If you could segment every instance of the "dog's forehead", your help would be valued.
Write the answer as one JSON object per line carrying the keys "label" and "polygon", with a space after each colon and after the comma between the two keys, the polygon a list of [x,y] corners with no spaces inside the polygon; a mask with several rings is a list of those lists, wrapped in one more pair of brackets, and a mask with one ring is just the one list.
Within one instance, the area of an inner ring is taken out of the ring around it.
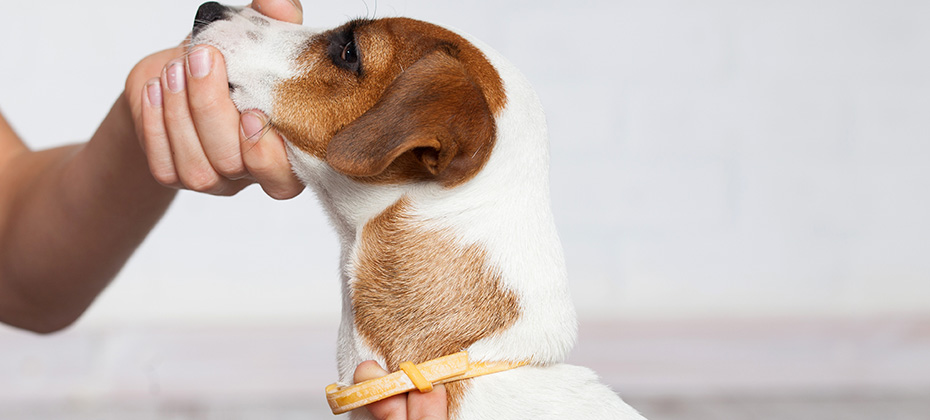
{"label": "dog's forehead", "polygon": [[472,49],[477,50],[477,48],[461,36],[453,31],[436,24],[408,18],[383,18],[379,19],[354,21],[343,26],[353,31],[362,48],[376,46],[394,51],[400,54],[418,58],[425,53],[435,49],[439,46],[443,46],[457,50],[462,49]]}
{"label": "dog's forehead", "polygon": [[456,32],[436,24],[408,18],[397,17],[350,22],[361,50],[363,61],[374,65],[381,64],[405,68],[429,53],[440,49],[457,58],[484,93],[491,109],[495,114],[504,107],[506,99],[500,74],[478,47]]}
{"label": "dog's forehead", "polygon": [[366,62],[392,61],[398,64],[416,60],[440,45],[446,45],[458,49],[460,45],[467,44],[465,40],[453,32],[438,25],[430,23],[407,18],[382,18],[378,19],[356,19],[318,35],[324,41],[331,39],[350,39],[355,41]]}

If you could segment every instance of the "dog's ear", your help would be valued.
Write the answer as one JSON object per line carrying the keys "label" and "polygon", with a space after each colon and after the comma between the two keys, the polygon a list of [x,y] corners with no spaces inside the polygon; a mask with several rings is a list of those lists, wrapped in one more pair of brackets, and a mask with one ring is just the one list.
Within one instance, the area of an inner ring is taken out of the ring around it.
{"label": "dog's ear", "polygon": [[370,179],[374,182],[390,182],[420,180],[435,180],[446,186],[454,186],[468,179],[480,170],[489,157],[495,138],[495,122],[487,102],[480,88],[468,74],[461,62],[446,51],[436,50],[424,56],[398,76],[385,91],[377,103],[363,115],[346,126],[331,139],[326,149],[326,161],[337,171],[350,176]]}

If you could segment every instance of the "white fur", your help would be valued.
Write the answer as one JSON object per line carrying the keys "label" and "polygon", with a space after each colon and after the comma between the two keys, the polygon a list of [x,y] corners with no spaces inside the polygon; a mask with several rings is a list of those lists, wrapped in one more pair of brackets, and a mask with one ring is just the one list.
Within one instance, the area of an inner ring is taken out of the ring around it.
{"label": "white fur", "polygon": [[[224,53],[224,57],[236,57],[226,61],[227,71],[230,80],[237,88],[230,96],[241,110],[255,109],[270,115],[273,108],[274,88],[282,81],[293,77],[301,70],[294,64],[304,42],[314,33],[301,26],[270,19],[249,8],[229,8],[239,12],[231,16],[229,20],[218,20],[209,25],[208,33],[200,34],[192,40],[192,44],[211,44]],[[268,24],[256,25],[257,19]],[[255,38],[248,37],[249,33],[255,34]]]}
{"label": "white fur", "polygon": [[[370,358],[384,364],[384,358],[366,345],[355,330],[350,293],[361,231],[367,222],[405,195],[410,199],[416,220],[427,227],[452,231],[462,245],[479,244],[487,251],[490,265],[500,274],[505,286],[519,296],[521,314],[519,320],[504,332],[478,341],[467,349],[474,360],[529,360],[544,367],[526,367],[474,379],[463,402],[460,419],[643,419],[597,379],[589,369],[561,364],[574,343],[576,331],[575,312],[569,296],[563,255],[550,208],[548,177],[548,140],[544,113],[535,92],[519,71],[493,50],[467,35],[461,34],[484,52],[503,80],[508,103],[496,120],[497,142],[486,166],[470,181],[449,190],[431,182],[392,186],[360,184],[330,168],[326,163],[288,144],[288,152],[294,169],[301,180],[314,189],[337,229],[342,247],[343,316],[339,334],[338,353],[340,379],[350,384],[355,366]],[[246,8],[230,21],[216,22],[199,34],[195,42],[216,45],[226,56],[230,81],[239,87],[233,98],[240,109],[258,108],[274,119],[270,93],[273,85],[298,73],[294,59],[301,45],[318,31],[278,22],[259,27],[248,19],[258,14]],[[367,411],[355,410],[352,418],[367,418]],[[249,31],[261,33],[257,41],[246,36]]]}

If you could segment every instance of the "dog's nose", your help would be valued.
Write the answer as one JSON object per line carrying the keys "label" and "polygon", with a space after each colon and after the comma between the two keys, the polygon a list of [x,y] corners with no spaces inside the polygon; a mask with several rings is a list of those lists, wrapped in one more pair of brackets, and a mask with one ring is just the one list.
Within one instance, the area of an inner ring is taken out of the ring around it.
{"label": "dog's nose", "polygon": [[217,2],[211,1],[202,4],[199,8],[195,17],[193,28],[193,34],[194,36],[209,24],[213,22],[224,18],[228,9],[227,7]]}

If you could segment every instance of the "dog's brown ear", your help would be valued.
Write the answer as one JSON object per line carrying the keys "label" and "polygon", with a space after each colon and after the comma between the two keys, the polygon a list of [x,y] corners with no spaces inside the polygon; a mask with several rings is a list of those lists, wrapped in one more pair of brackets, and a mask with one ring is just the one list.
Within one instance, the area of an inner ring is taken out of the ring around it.
{"label": "dog's brown ear", "polygon": [[398,76],[371,109],[337,133],[327,145],[326,160],[334,169],[344,174],[380,183],[428,180],[436,180],[445,186],[454,186],[471,178],[487,161],[495,140],[494,118],[482,91],[468,74],[461,62],[445,51],[437,50],[426,55]]}

